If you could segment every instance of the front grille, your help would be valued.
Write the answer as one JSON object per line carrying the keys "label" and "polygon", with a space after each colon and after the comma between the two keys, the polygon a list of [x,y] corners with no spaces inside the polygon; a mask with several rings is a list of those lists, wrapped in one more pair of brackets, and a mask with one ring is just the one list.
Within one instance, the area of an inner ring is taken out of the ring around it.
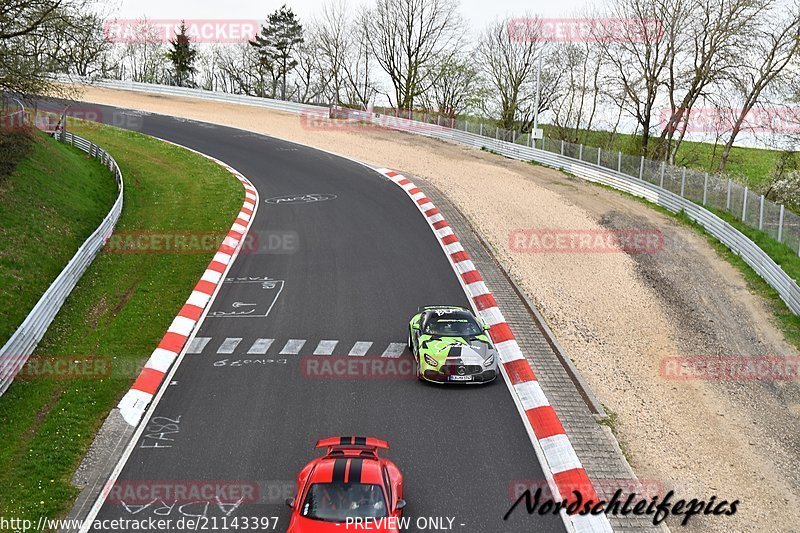
{"label": "front grille", "polygon": [[[441,367],[441,373],[448,375],[469,375],[476,374],[482,372],[483,368],[478,365],[445,365]],[[459,367],[463,367],[464,369],[463,373],[459,372]]]}

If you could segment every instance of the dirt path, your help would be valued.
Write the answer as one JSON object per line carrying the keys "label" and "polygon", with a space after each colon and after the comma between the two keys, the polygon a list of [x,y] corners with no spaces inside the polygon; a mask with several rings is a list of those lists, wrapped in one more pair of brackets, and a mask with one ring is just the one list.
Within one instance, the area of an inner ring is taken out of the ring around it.
{"label": "dirt path", "polygon": [[[742,500],[736,516],[691,520],[691,531],[799,530],[794,514],[800,499],[800,395],[798,382],[757,382],[677,381],[663,378],[659,370],[663,357],[690,355],[798,355],[772,324],[765,302],[750,293],[742,276],[711,249],[703,238],[671,219],[626,196],[585,183],[553,170],[506,159],[483,152],[407,134],[378,130],[361,124],[337,131],[312,129],[297,116],[257,108],[89,88],[84,98],[88,101],[224,124],[312,145],[373,164],[402,170],[428,179],[447,194],[470,218],[538,306],[557,336],[604,405],[617,416],[615,431],[638,476],[677,488],[678,497]],[[581,232],[614,229],[662,231],[665,246],[656,253],[522,253],[512,250],[509,237],[515,230],[556,228]]]}

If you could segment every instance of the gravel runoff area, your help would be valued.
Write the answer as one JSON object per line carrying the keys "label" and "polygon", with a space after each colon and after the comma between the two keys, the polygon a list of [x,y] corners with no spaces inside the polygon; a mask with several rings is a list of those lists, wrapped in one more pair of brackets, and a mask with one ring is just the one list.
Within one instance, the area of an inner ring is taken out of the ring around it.
{"label": "gravel runoff area", "polygon": [[[676,488],[678,497],[741,500],[736,516],[692,519],[689,531],[797,530],[796,506],[800,500],[800,389],[798,381],[665,380],[660,369],[665,356],[766,355],[799,356],[773,325],[766,302],[749,292],[741,274],[716,254],[703,237],[640,202],[551,169],[514,161],[481,151],[400,132],[387,131],[356,123],[334,128],[318,128],[294,115],[253,107],[87,87],[83,100],[227,125],[307,144],[379,166],[393,168],[427,179],[446,194],[468,216],[536,305],[599,399],[614,416],[613,429],[639,478]],[[555,228],[579,232],[615,229],[656,230],[663,234],[663,247],[655,253],[522,253],[512,249],[510,235],[517,230]]]}

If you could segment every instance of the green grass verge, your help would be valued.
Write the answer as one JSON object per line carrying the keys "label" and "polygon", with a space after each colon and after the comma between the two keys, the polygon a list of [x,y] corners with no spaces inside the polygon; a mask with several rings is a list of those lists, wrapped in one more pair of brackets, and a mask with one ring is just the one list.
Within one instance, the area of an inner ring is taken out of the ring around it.
{"label": "green grass verge", "polygon": [[[118,195],[112,174],[98,162],[76,149],[58,142],[42,133],[31,136],[27,156],[20,161],[13,172],[0,181],[0,300],[7,304],[0,306],[0,346],[6,342],[89,235],[95,230],[109,211]],[[18,140],[7,144],[19,145],[20,132],[0,135],[4,138]]]}
{"label": "green grass verge", "polygon": [[[701,226],[693,221],[683,212],[675,214],[663,209],[663,211],[684,223],[706,238],[707,242],[712,246],[721,257],[725,259],[740,271],[745,279],[751,292],[762,296],[770,306],[775,320],[775,324],[782,332],[787,341],[800,350],[800,317],[794,315],[780,297],[777,291],[772,287],[759,275],[738,255],[734,253],[709,233]],[[718,216],[729,223],[752,240],[763,250],[793,279],[797,280],[800,273],[800,259],[791,248],[773,239],[765,233],[743,224],[728,213],[712,210]]]}
{"label": "green grass verge", "polygon": [[[38,516],[56,517],[66,514],[78,492],[69,482],[101,423],[136,376],[130,370],[119,375],[117,370],[143,364],[192,290],[214,253],[210,251],[196,254],[124,254],[103,252],[98,256],[67,301],[38,348],[38,356],[57,357],[61,356],[109,358],[112,365],[112,376],[102,379],[18,379],[0,401],[0,517],[38,520]],[[134,230],[227,232],[240,209],[244,195],[241,184],[220,166],[186,150],[138,134],[107,127],[94,127],[78,133],[107,149],[117,160],[125,179],[125,207],[116,231]]]}

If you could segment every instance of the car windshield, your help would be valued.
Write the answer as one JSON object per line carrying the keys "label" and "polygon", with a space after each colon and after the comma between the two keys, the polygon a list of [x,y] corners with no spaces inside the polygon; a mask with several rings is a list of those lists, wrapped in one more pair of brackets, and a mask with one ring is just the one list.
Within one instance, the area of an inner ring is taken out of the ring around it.
{"label": "car windshield", "polygon": [[307,518],[333,522],[345,522],[348,517],[355,518],[383,518],[388,516],[382,489],[379,485],[373,484],[351,483],[316,483],[311,486],[301,509],[301,515]]}
{"label": "car windshield", "polygon": [[432,317],[429,321],[426,327],[425,333],[433,335],[467,337],[481,334],[482,330],[475,321],[475,320],[465,313],[459,313],[457,314],[452,314]]}

